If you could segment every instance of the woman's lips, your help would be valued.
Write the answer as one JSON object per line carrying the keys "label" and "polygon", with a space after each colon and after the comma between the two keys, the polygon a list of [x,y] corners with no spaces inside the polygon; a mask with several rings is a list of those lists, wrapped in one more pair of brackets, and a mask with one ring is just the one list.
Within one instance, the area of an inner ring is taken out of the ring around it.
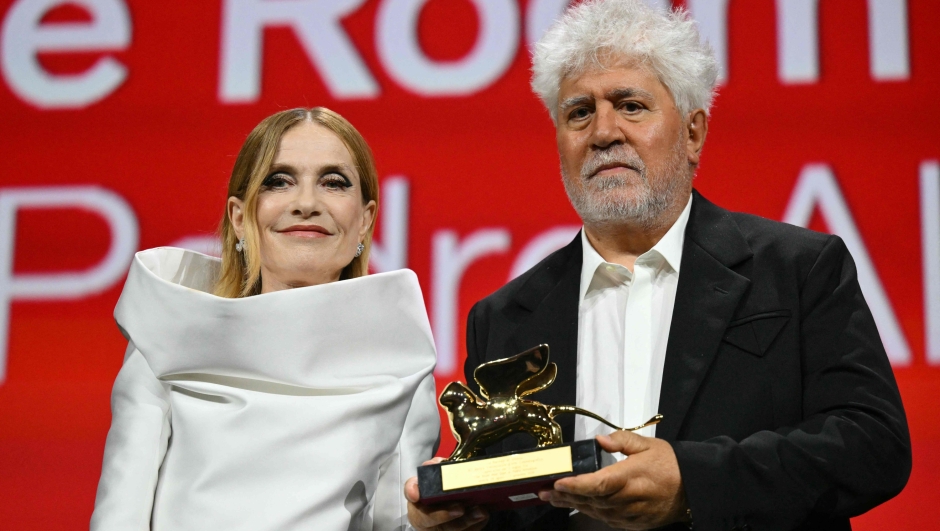
{"label": "woman's lips", "polygon": [[278,231],[281,234],[289,236],[307,238],[320,238],[333,235],[323,227],[312,225],[294,225]]}

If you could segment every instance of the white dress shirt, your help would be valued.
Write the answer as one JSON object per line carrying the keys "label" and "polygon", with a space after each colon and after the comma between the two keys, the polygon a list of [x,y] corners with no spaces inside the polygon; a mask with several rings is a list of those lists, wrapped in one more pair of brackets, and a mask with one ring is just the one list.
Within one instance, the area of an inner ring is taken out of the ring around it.
{"label": "white dress shirt", "polygon": [[[684,209],[673,225],[656,245],[637,258],[632,272],[623,266],[606,262],[593,247],[582,229],[583,260],[580,287],[578,337],[577,382],[576,405],[594,412],[623,428],[642,424],[657,413],[667,344],[677,288],[685,230],[689,218],[691,203],[691,195]],[[596,420],[578,415],[575,421],[575,441],[591,438],[598,434],[609,434],[612,430]],[[636,432],[646,436],[655,436],[655,425]]]}
{"label": "white dress shirt", "polygon": [[[637,258],[632,272],[623,266],[606,262],[590,243],[582,229],[581,233],[583,254],[579,306],[577,377],[577,406],[594,412],[617,425],[627,428],[642,424],[658,412],[660,394],[666,350],[674,306],[686,226],[688,222],[691,206],[691,195],[684,209],[673,225],[655,246]],[[575,440],[589,439],[599,434],[608,434],[613,430],[594,419],[578,415],[575,419]],[[605,531],[611,528],[574,510],[568,527],[569,531]],[[655,425],[635,432],[647,436],[655,436]],[[625,457],[621,454],[614,454],[619,461]]]}

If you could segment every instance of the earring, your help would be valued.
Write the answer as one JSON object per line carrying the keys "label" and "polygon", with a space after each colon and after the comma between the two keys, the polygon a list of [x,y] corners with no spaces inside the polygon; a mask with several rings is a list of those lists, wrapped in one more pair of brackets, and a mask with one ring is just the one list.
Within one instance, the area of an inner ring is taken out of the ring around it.
{"label": "earring", "polygon": [[242,238],[235,245],[235,249],[237,252],[241,252],[244,250],[245,246],[245,240],[246,239]]}
{"label": "earring", "polygon": [[357,257],[361,256],[361,255],[364,250],[364,245],[363,243],[359,243],[357,247],[357,251],[355,255],[355,257]]}

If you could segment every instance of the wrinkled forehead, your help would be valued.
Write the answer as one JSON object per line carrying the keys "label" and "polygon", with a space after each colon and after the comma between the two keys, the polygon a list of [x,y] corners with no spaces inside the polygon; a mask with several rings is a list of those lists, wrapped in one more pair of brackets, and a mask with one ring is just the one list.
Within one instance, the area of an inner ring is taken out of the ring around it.
{"label": "wrinkled forehead", "polygon": [[581,91],[598,82],[602,82],[607,85],[615,85],[609,88],[641,88],[651,92],[661,92],[672,99],[672,94],[648,61],[638,58],[618,56],[614,58],[605,58],[583,64],[571,69],[562,76],[559,83],[559,105],[565,98],[567,93]]}
{"label": "wrinkled forehead", "polygon": [[583,100],[594,101],[598,96],[607,99],[618,99],[630,96],[637,96],[648,101],[656,101],[661,108],[671,107],[681,114],[676,97],[647,60],[621,56],[583,65],[577,70],[572,70],[561,78],[554,103],[556,120],[560,113],[573,104]]}

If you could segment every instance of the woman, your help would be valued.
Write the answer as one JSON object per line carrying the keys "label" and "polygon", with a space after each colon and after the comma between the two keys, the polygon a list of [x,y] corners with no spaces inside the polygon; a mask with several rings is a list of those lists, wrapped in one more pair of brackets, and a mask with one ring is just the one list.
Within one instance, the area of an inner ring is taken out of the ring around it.
{"label": "woman", "polygon": [[325,108],[287,110],[266,118],[251,132],[238,155],[230,181],[226,213],[221,224],[222,260],[175,248],[153,249],[136,254],[114,315],[129,344],[112,393],[112,418],[91,530],[317,529],[322,530],[396,529],[406,524],[402,485],[420,463],[432,455],[439,431],[433,385],[434,348],[422,296],[414,273],[407,270],[366,276],[379,187],[371,153],[363,138],[346,120]]}

